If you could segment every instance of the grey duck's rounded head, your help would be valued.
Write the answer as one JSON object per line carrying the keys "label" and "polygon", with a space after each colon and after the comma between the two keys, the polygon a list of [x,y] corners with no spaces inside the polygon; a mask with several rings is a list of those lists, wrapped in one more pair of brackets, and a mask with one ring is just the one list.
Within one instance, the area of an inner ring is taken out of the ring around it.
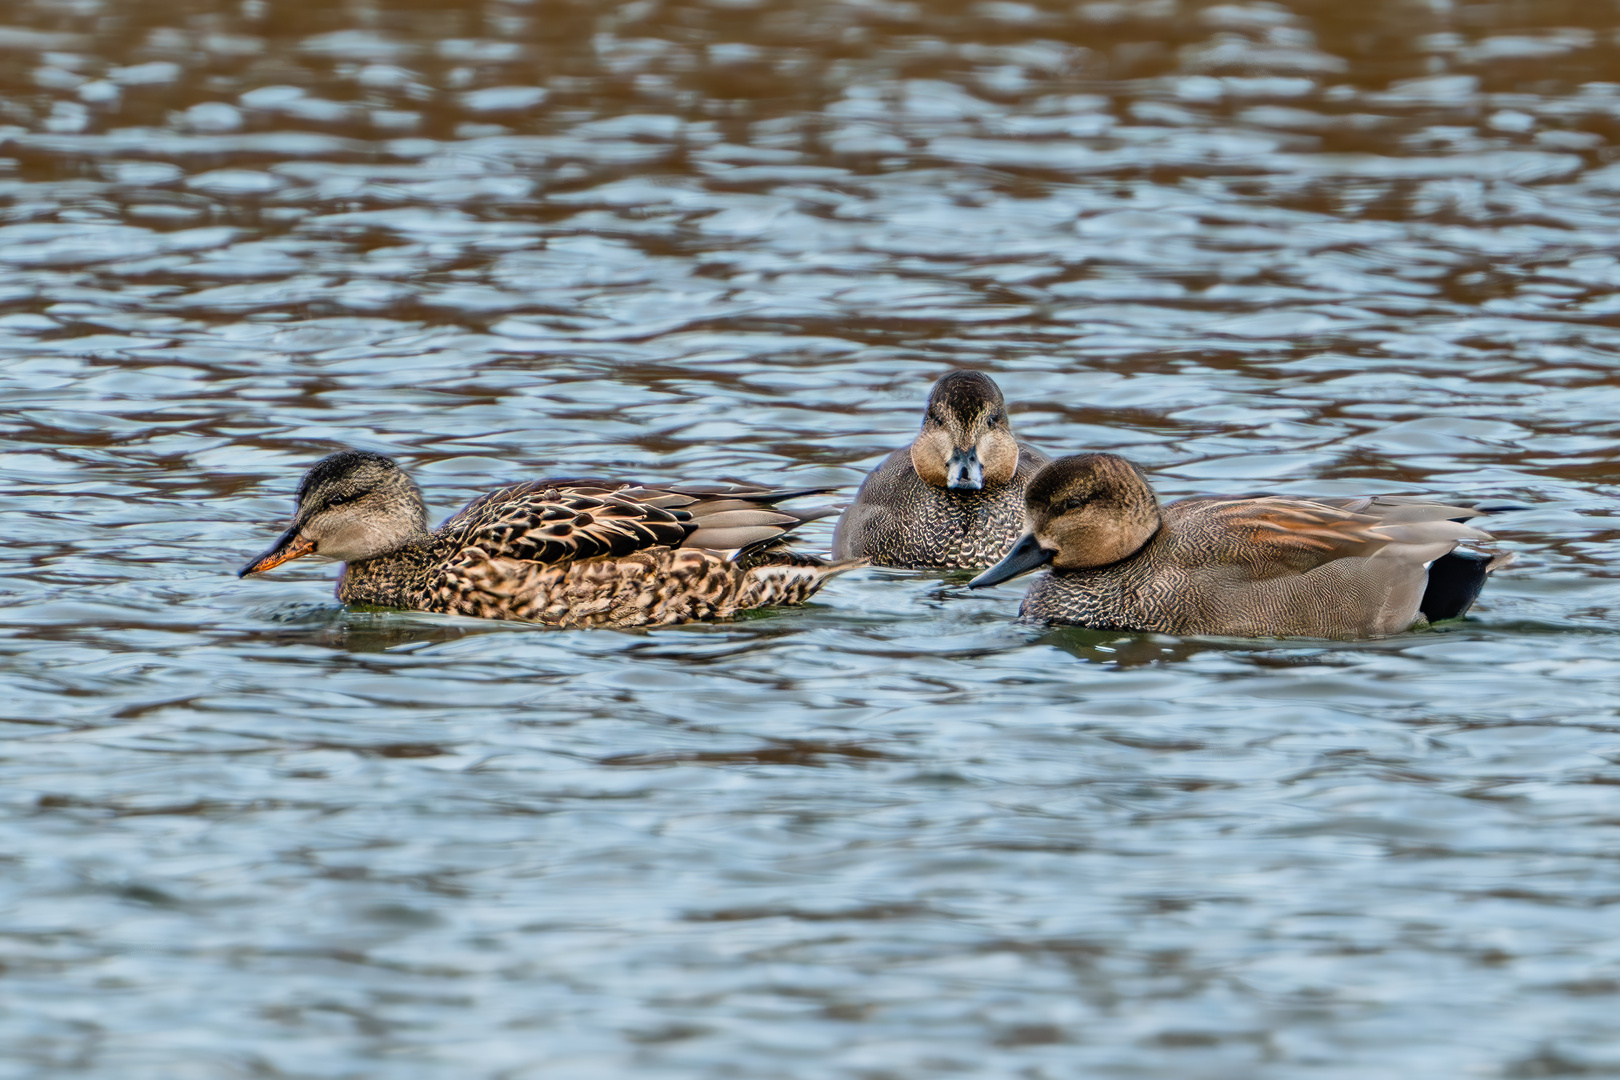
{"label": "grey duck's rounded head", "polygon": [[1140,550],[1160,528],[1162,522],[1158,501],[1149,482],[1138,467],[1118,455],[1097,453],[1068,456],[1051,461],[1032,478],[1025,495],[1026,533],[1005,558],[969,582],[973,588],[996,584],[1050,562],[1058,571],[1103,567],[1120,561]]}
{"label": "grey duck's rounded head", "polygon": [[345,450],[322,459],[306,472],[297,489],[297,507],[291,525],[272,547],[238,571],[240,576],[266,571],[287,561],[310,554],[345,562],[359,562],[427,538],[426,511],[418,487],[390,457],[364,451]]}
{"label": "grey duck's rounded head", "polygon": [[915,471],[927,484],[953,491],[974,491],[1005,484],[1013,478],[1018,466],[1019,448],[1008,421],[1003,395],[994,381],[980,371],[953,371],[936,382],[930,394],[921,431],[909,451]]}

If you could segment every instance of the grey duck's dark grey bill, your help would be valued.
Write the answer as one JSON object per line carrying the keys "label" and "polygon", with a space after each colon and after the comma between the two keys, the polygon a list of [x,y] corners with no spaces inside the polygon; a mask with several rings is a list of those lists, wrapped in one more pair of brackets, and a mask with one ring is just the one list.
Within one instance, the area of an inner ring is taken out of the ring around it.
{"label": "grey duck's dark grey bill", "polygon": [[976,448],[954,449],[947,463],[947,489],[958,491],[974,491],[983,489],[983,467],[977,456]]}
{"label": "grey duck's dark grey bill", "polygon": [[1034,534],[1025,534],[1003,559],[977,576],[969,582],[970,589],[991,586],[1036,569],[1052,560],[1056,553],[1041,547]]}

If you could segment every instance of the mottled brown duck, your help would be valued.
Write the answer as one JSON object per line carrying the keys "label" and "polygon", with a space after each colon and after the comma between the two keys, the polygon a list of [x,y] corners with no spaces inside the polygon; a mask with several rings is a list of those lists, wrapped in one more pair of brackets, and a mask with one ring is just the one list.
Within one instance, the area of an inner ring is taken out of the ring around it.
{"label": "mottled brown duck", "polygon": [[1139,468],[1114,454],[1085,454],[1057,459],[1038,472],[1026,494],[1027,533],[1004,559],[971,581],[972,588],[993,585],[1049,563],[1053,569],[1031,586],[1019,613],[1027,621],[1168,634],[1358,639],[1396,634],[1466,613],[1490,573],[1512,557],[1454,551],[1460,541],[1488,541],[1493,537],[1458,520],[1481,516],[1485,511],[1409,498],[1192,497],[1162,505]]}
{"label": "mottled brown duck", "polygon": [[879,565],[904,568],[981,569],[1007,554],[1022,532],[1024,492],[1031,478],[1049,458],[1020,442],[1012,433],[1002,392],[993,380],[978,371],[955,371],[938,380],[929,396],[921,430],[910,446],[892,452],[867,478],[836,526],[832,552],[838,558],[863,558]]}
{"label": "mottled brown duck", "polygon": [[511,485],[483,495],[430,532],[420,489],[391,458],[351,449],[323,458],[302,477],[292,524],[270,549],[241,569],[239,576],[259,573],[301,556],[316,555],[346,563],[336,589],[340,601],[485,618],[523,620],[559,627],[632,627],[724,618],[752,608],[805,602],[830,577],[860,562],[829,563],[785,549],[782,539],[802,523],[832,510],[797,513],[775,508],[776,501],[817,492],[732,485],[650,488],[609,481],[540,481]]}

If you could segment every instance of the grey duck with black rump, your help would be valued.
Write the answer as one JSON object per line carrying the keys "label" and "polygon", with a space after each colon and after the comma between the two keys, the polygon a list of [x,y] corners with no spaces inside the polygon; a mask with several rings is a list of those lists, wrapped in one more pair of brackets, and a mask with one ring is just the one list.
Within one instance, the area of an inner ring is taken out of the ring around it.
{"label": "grey duck with black rump", "polygon": [[860,562],[829,563],[784,549],[783,537],[805,521],[833,512],[829,508],[798,514],[774,508],[775,501],[815,493],[821,489],[778,490],[740,485],[650,488],[614,481],[538,481],[507,486],[482,496],[430,532],[420,490],[392,459],[352,449],[323,458],[302,477],[294,521],[275,545],[240,571],[240,576],[263,572],[291,559],[314,554],[346,562],[336,593],[341,601],[477,617],[523,620],[561,627],[622,627],[659,625],[727,617],[745,609],[804,602],[830,577]]}
{"label": "grey duck with black rump", "polygon": [[1018,442],[1010,428],[1003,394],[992,378],[975,371],[955,371],[939,379],[930,394],[921,431],[910,446],[894,451],[867,477],[837,526],[832,547],[836,558],[864,558],[878,565],[903,568],[980,569],[993,563],[1010,550],[1022,531],[1024,490],[1047,456]]}
{"label": "grey duck with black rump", "polygon": [[1280,496],[1187,498],[1161,506],[1142,471],[1123,458],[1105,453],[1060,457],[1040,471],[1026,492],[1027,532],[1005,559],[971,581],[972,587],[990,586],[1050,562],[1052,571],[1032,585],[1020,609],[1021,619],[1102,629],[1227,636],[1296,636],[1344,639],[1383,637],[1465,614],[1489,574],[1512,557],[1452,551],[1460,541],[1488,541],[1491,535],[1457,521],[1482,515],[1485,511],[1401,497],[1306,499]]}

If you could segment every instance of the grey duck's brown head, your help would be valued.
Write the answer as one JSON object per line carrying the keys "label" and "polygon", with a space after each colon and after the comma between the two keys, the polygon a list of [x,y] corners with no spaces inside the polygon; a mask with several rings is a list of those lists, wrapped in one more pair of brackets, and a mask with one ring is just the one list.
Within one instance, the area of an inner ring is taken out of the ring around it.
{"label": "grey duck's brown head", "polygon": [[1026,533],[1007,556],[969,582],[971,588],[993,585],[1050,563],[1058,570],[1077,570],[1111,565],[1139,551],[1160,528],[1162,521],[1157,496],[1140,468],[1118,455],[1096,453],[1061,457],[1044,466],[1032,479],[1026,493]]}
{"label": "grey duck's brown head", "polygon": [[297,507],[291,525],[272,547],[241,569],[238,576],[264,572],[294,558],[313,555],[350,563],[377,557],[427,537],[426,512],[418,487],[390,457],[364,451],[346,450],[321,459],[302,477],[297,494]]}
{"label": "grey duck's brown head", "polygon": [[960,492],[975,491],[1008,483],[1016,472],[1020,452],[1008,421],[1003,395],[994,381],[978,371],[954,371],[939,379],[931,390],[921,431],[910,448],[911,461],[918,475],[932,486]]}

